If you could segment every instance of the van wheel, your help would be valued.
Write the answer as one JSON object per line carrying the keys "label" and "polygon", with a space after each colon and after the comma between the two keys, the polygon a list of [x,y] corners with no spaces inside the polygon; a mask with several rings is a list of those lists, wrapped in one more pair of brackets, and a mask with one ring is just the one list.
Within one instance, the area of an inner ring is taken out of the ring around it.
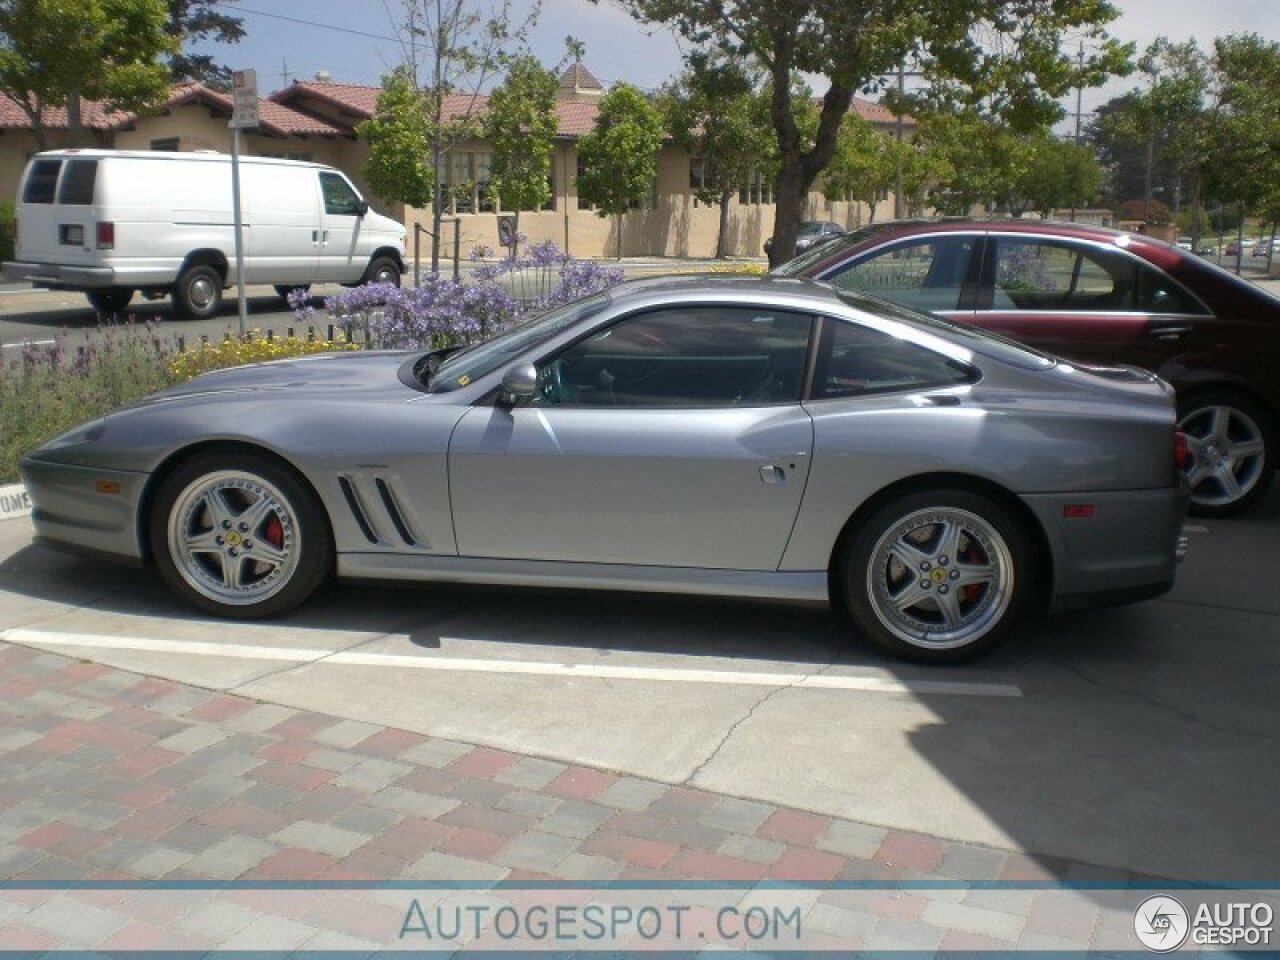
{"label": "van wheel", "polygon": [[287,301],[290,294],[296,290],[302,290],[304,293],[310,291],[310,284],[296,284],[294,285],[275,285],[274,290],[278,296]]}
{"label": "van wheel", "polygon": [[220,273],[213,267],[206,264],[197,264],[187,268],[178,278],[173,294],[175,309],[181,315],[189,319],[209,319],[217,314],[221,302],[223,283]]}
{"label": "van wheel", "polygon": [[389,257],[378,257],[373,260],[366,271],[364,278],[364,283],[384,283],[400,287],[401,271],[396,261]]}
{"label": "van wheel", "polygon": [[133,288],[117,287],[108,287],[86,291],[86,295],[89,302],[97,311],[105,313],[115,313],[125,308],[132,299],[134,292]]}

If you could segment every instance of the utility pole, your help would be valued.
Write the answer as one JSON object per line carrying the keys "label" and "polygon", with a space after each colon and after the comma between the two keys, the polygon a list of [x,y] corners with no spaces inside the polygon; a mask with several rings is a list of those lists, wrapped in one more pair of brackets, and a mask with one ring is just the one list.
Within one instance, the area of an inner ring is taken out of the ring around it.
{"label": "utility pole", "polygon": [[[1076,93],[1075,128],[1074,143],[1078,147],[1081,142],[1082,92],[1082,86],[1077,84]],[[1083,40],[1080,40],[1077,62],[1079,71],[1083,72],[1084,62],[1084,49]],[[1076,222],[1076,204],[1074,198],[1070,210],[1070,222]]]}
{"label": "utility pole", "polygon": [[897,143],[896,156],[895,189],[894,218],[898,220],[903,219],[905,214],[903,174],[903,164],[902,145],[904,133],[904,125],[902,112],[902,100],[905,88],[905,65],[900,63],[897,73],[897,89],[899,101],[895,122],[895,136]]}
{"label": "utility pole", "polygon": [[287,87],[290,83],[293,75],[292,75],[287,66],[287,60],[282,58],[282,70],[281,74],[282,80],[282,87]]}

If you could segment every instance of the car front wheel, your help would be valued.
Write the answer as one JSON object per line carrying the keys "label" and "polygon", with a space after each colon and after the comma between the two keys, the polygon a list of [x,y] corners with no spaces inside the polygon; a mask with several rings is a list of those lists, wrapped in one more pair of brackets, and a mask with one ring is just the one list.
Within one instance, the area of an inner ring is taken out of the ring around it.
{"label": "car front wheel", "polygon": [[955,662],[979,655],[1005,639],[1036,598],[1035,549],[1021,521],[1003,505],[983,495],[960,489],[908,493],[880,506],[860,524],[846,546],[840,573],[843,597],[858,633],[898,656],[918,661]]}
{"label": "car front wheel", "polygon": [[1265,493],[1272,481],[1275,470],[1275,428],[1267,412],[1249,398],[1225,391],[1208,391],[1192,395],[1178,404],[1179,425],[1187,437],[1189,457],[1184,473],[1191,492],[1191,512],[1204,516],[1225,516],[1245,509]]}
{"label": "car front wheel", "polygon": [[163,578],[174,591],[194,606],[219,615],[241,618],[269,617],[284,613],[306,600],[327,576],[332,562],[332,539],[324,512],[315,495],[292,472],[263,455],[250,452],[213,451],[191,457],[166,478],[158,490],[150,520],[150,546]]}

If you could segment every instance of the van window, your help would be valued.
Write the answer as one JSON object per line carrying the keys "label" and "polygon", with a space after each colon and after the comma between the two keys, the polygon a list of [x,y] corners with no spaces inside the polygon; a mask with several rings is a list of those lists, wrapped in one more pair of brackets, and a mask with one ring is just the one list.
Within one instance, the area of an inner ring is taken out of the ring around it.
{"label": "van window", "polygon": [[338,215],[358,215],[359,197],[347,181],[340,175],[333,173],[321,173],[320,177],[325,206],[325,214]]}
{"label": "van window", "polygon": [[46,158],[34,160],[31,165],[22,197],[24,203],[52,204],[54,200],[55,187],[62,163],[61,159]]}
{"label": "van window", "polygon": [[98,161],[94,159],[69,160],[63,174],[58,192],[58,202],[62,204],[79,205],[92,205],[94,198],[94,191]]}

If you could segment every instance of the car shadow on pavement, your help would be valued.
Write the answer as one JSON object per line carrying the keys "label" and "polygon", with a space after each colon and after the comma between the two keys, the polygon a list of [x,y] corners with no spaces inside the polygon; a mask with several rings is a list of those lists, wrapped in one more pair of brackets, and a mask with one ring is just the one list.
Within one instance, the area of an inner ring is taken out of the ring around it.
{"label": "car shadow on pavement", "polygon": [[[117,327],[140,326],[150,323],[163,323],[165,331],[181,334],[186,320],[175,315],[168,298],[150,302],[136,298],[125,310],[112,315],[100,314],[86,304],[83,308],[47,309],[25,313],[16,312],[4,314],[3,319],[6,324],[37,327],[56,327],[68,331],[92,332]],[[246,301],[246,311],[249,315],[279,313],[288,308],[278,296],[250,296]],[[238,314],[238,306],[233,290],[231,296],[223,300],[218,312],[218,317],[234,319]]]}

